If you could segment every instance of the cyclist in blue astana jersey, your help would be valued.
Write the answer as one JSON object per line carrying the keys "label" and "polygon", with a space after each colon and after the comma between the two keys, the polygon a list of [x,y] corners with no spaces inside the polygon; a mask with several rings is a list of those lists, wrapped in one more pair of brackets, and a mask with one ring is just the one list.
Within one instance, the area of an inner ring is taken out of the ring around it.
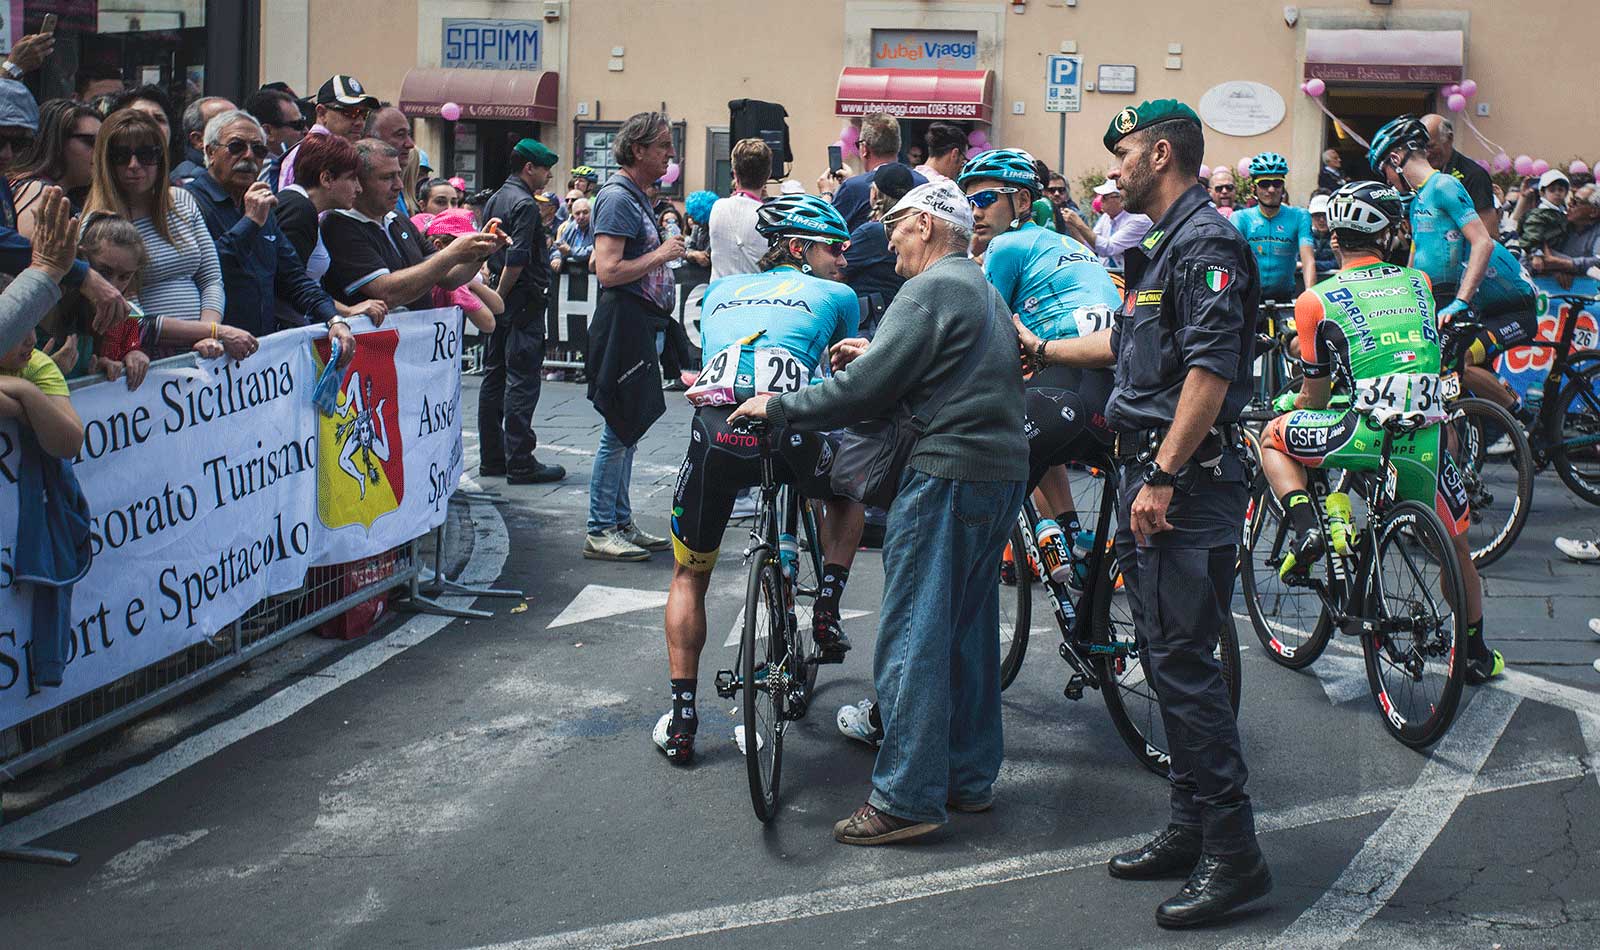
{"label": "cyclist in blue astana jersey", "polygon": [[[687,454],[678,475],[671,525],[676,564],[667,601],[665,623],[673,708],[656,723],[652,739],[674,765],[692,762],[698,719],[695,707],[699,661],[706,637],[705,596],[737,493],[761,482],[758,437],[729,428],[726,418],[739,403],[753,394],[790,392],[807,385],[830,345],[856,336],[860,307],[855,293],[840,281],[848,235],[843,218],[828,202],[808,194],[769,200],[758,212],[757,230],[771,242],[758,274],[727,275],[710,283],[702,304],[702,345],[705,367],[687,394],[696,405]],[[813,632],[820,662],[839,662],[851,645],[839,626],[839,601],[863,528],[862,506],[830,494],[829,479],[834,447],[824,434],[776,431],[770,435],[777,476],[814,500],[828,500],[819,522],[825,565],[813,611]]]}
{"label": "cyclist in blue astana jersey", "polygon": [[[975,244],[981,244],[985,274],[1025,326],[1042,340],[1072,339],[1110,328],[1112,315],[1120,304],[1120,291],[1094,251],[1070,237],[1033,224],[1029,208],[1042,189],[1030,156],[1020,150],[1002,149],[983,153],[969,161],[957,179],[973,208]],[[1030,471],[1029,487],[1041,512],[1052,515],[1070,539],[1078,533],[1078,517],[1064,463],[1097,459],[1114,440],[1104,414],[1113,381],[1109,370],[1050,367],[1032,375],[1026,386]]]}
{"label": "cyclist in blue astana jersey", "polygon": [[1536,292],[1514,256],[1494,240],[1477,214],[1463,185],[1450,174],[1438,174],[1427,161],[1428,130],[1416,116],[1406,115],[1389,122],[1374,134],[1368,157],[1370,164],[1403,194],[1413,195],[1409,214],[1413,243],[1412,266],[1426,273],[1432,282],[1441,326],[1446,326],[1459,314],[1483,325],[1472,338],[1462,379],[1468,389],[1530,420],[1531,413],[1519,406],[1515,396],[1486,365],[1496,354],[1531,341],[1537,335]]}
{"label": "cyclist in blue astana jersey", "polygon": [[1296,293],[1296,262],[1309,283],[1315,283],[1316,270],[1311,216],[1306,209],[1289,205],[1284,202],[1288,163],[1280,154],[1265,152],[1254,157],[1250,163],[1251,179],[1258,203],[1256,207],[1236,212],[1230,219],[1249,243],[1256,257],[1260,274],[1262,299],[1285,303],[1293,301]]}

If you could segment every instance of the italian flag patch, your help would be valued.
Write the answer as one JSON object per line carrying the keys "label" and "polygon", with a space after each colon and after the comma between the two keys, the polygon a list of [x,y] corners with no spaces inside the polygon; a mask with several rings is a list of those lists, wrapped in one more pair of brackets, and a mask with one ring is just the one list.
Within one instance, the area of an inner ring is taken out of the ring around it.
{"label": "italian flag patch", "polygon": [[1232,281],[1231,273],[1221,267],[1213,266],[1207,269],[1205,276],[1205,282],[1208,288],[1217,293],[1222,292]]}

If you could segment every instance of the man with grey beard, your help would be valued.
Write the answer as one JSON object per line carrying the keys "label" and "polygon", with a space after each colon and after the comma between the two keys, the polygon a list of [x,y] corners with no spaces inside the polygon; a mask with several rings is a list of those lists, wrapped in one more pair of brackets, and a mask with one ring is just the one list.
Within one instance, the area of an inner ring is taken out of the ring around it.
{"label": "man with grey beard", "polygon": [[[266,134],[257,120],[248,113],[230,109],[213,117],[206,125],[203,142],[206,170],[184,186],[194,197],[217,247],[227,301],[223,322],[262,337],[279,329],[276,302],[280,297],[304,322],[330,322],[330,335],[341,344],[342,352],[353,353],[354,339],[338,314],[333,299],[305,273],[304,265],[271,213],[278,200],[267,184],[256,180],[267,153]],[[381,320],[386,309],[379,304],[357,312]]]}

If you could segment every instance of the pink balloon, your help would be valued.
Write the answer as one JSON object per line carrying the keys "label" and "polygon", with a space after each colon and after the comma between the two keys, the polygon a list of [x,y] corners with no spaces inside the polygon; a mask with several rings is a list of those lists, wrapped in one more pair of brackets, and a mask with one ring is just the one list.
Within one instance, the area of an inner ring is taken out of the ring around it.
{"label": "pink balloon", "polygon": [[1097,195],[1092,199],[1092,208],[1095,213],[1102,213],[1102,197]]}
{"label": "pink balloon", "polygon": [[856,147],[859,141],[860,135],[860,129],[856,126],[852,124],[846,124],[841,130],[839,137],[839,141],[844,145],[847,153],[853,151]]}
{"label": "pink balloon", "polygon": [[1233,207],[1225,206],[1218,206],[1216,210],[1225,218],[1230,218],[1234,211]]}
{"label": "pink balloon", "polygon": [[458,191],[465,192],[467,187],[465,179],[459,176],[449,178],[449,184]]}
{"label": "pink balloon", "polygon": [[1518,175],[1526,176],[1532,174],[1533,160],[1528,156],[1524,154],[1516,157],[1513,163],[1513,167]]}
{"label": "pink balloon", "polygon": [[1453,83],[1444,87],[1443,91],[1447,98],[1461,93],[1461,88],[1460,84]]}
{"label": "pink balloon", "polygon": [[1495,173],[1504,173],[1512,168],[1512,159],[1503,151],[1496,154],[1491,161],[1491,170]]}
{"label": "pink balloon", "polygon": [[1469,98],[1475,95],[1478,90],[1478,84],[1473,79],[1466,79],[1460,84],[1459,89],[1460,94]]}
{"label": "pink balloon", "polygon": [[1319,98],[1326,92],[1326,83],[1320,78],[1313,78],[1306,83],[1306,93],[1313,98]]}
{"label": "pink balloon", "polygon": [[1203,179],[1209,179],[1211,174],[1211,169],[1209,165],[1202,164],[1199,171],[1199,177]]}
{"label": "pink balloon", "polygon": [[1536,176],[1541,176],[1550,169],[1549,163],[1541,158],[1533,162],[1529,174]]}
{"label": "pink balloon", "polygon": [[1569,164],[1568,175],[1574,175],[1585,174],[1590,171],[1590,166],[1582,160],[1575,159]]}
{"label": "pink balloon", "polygon": [[1248,177],[1251,158],[1247,156],[1240,158],[1235,167],[1237,172],[1240,177]]}
{"label": "pink balloon", "polygon": [[1446,103],[1449,110],[1453,112],[1460,112],[1464,110],[1466,106],[1466,97],[1459,93],[1455,93],[1448,97]]}
{"label": "pink balloon", "polygon": [[662,185],[670,186],[677,181],[681,173],[681,167],[676,161],[670,162],[665,173],[659,180]]}
{"label": "pink balloon", "polygon": [[443,119],[453,122],[459,120],[461,113],[461,108],[456,102],[446,102],[441,107],[440,114]]}
{"label": "pink balloon", "polygon": [[1484,171],[1488,172],[1492,171],[1491,165],[1489,161],[1482,159],[1473,159]]}
{"label": "pink balloon", "polygon": [[970,147],[967,154],[969,159],[975,157],[993,149],[993,146],[986,143],[984,145],[976,147]]}
{"label": "pink balloon", "polygon": [[1299,85],[1300,91],[1304,94],[1309,95],[1309,81],[1304,81]]}
{"label": "pink balloon", "polygon": [[989,145],[986,132],[980,129],[970,132],[967,138],[968,145],[973,148],[983,148]]}

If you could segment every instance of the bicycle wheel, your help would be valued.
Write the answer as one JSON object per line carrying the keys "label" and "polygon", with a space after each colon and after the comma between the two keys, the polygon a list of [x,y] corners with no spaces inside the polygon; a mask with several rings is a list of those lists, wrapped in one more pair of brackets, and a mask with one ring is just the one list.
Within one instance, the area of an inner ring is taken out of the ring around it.
{"label": "bicycle wheel", "polygon": [[1028,644],[1031,621],[1033,592],[1035,584],[1031,556],[1022,531],[1019,525],[1014,529],[1001,565],[1000,616],[999,630],[1001,663],[1000,670],[1002,691],[1011,685],[1020,669]]}
{"label": "bicycle wheel", "polygon": [[1591,504],[1600,505],[1600,364],[1587,360],[1583,365],[1566,368],[1548,433],[1550,459],[1562,481],[1578,496]]}
{"label": "bicycle wheel", "polygon": [[[1335,627],[1320,597],[1312,587],[1286,584],[1278,573],[1294,535],[1264,475],[1257,477],[1247,512],[1241,548],[1240,581],[1251,624],[1269,659],[1289,669],[1303,669],[1321,656]],[[1330,595],[1337,603],[1344,597],[1344,579],[1331,569],[1331,552],[1312,571],[1327,587]]]}
{"label": "bicycle wheel", "polygon": [[1494,403],[1478,398],[1463,398],[1450,404],[1447,425],[1451,443],[1448,449],[1457,464],[1470,505],[1469,543],[1473,564],[1481,569],[1495,562],[1513,547],[1530,513],[1535,471],[1531,448],[1521,424],[1509,412]]}
{"label": "bicycle wheel", "polygon": [[781,771],[781,753],[786,711],[790,660],[784,634],[786,612],[783,605],[781,574],[769,548],[759,546],[751,555],[741,646],[742,699],[745,755],[752,802],[757,816],[764,824],[776,817]]}
{"label": "bicycle wheel", "polygon": [[1441,738],[1452,723],[1463,690],[1466,650],[1466,609],[1461,571],[1454,544],[1441,520],[1429,507],[1410,500],[1398,502],[1383,518],[1378,529],[1372,586],[1360,612],[1373,619],[1374,631],[1361,636],[1369,684],[1388,732],[1406,746],[1421,750]]}
{"label": "bicycle wheel", "polygon": [[814,691],[819,667],[814,661],[815,648],[811,630],[810,618],[814,609],[815,593],[820,588],[823,571],[823,554],[820,548],[821,540],[815,512],[806,498],[798,497],[798,521],[800,530],[796,532],[803,546],[798,553],[795,597],[809,597],[812,605],[803,616],[795,636],[796,661],[803,673],[806,696],[810,697]]}
{"label": "bicycle wheel", "polygon": [[[1150,660],[1135,629],[1128,595],[1116,586],[1121,574],[1116,557],[1106,557],[1094,584],[1095,618],[1091,656],[1101,683],[1101,691],[1110,716],[1121,738],[1141,764],[1157,775],[1168,776],[1170,758],[1159,702],[1149,670]],[[1233,709],[1237,712],[1240,701],[1240,652],[1234,623],[1225,623],[1220,633],[1216,654]]]}

